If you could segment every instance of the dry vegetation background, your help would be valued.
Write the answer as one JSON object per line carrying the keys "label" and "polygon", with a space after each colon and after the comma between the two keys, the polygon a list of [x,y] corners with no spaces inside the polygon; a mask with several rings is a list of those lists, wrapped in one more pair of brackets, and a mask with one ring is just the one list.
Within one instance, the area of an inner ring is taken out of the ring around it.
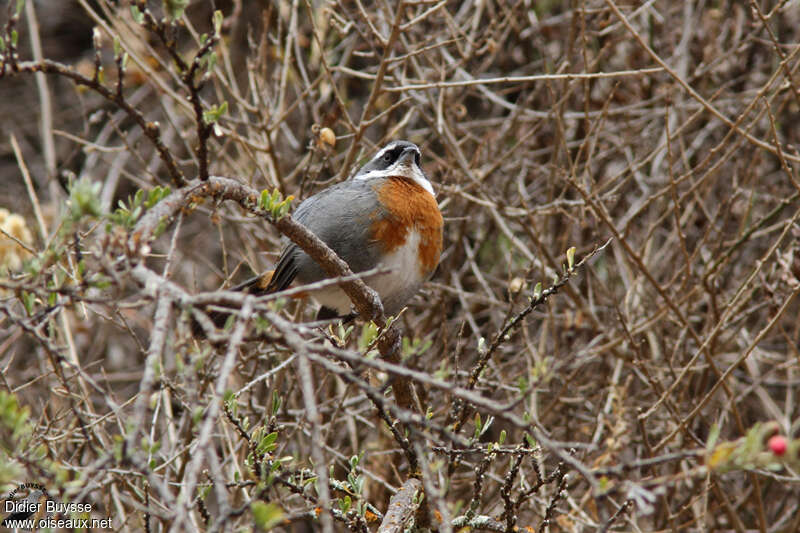
{"label": "dry vegetation background", "polygon": [[[800,530],[798,441],[779,457],[765,443],[773,433],[798,434],[800,218],[800,7],[795,1],[377,1],[193,1],[181,18],[165,18],[162,2],[78,1],[27,3],[15,18],[16,2],[4,2],[0,133],[3,278],[0,291],[0,488],[6,494],[21,482],[42,482],[55,500],[92,503],[92,517],[111,516],[116,529],[158,531],[278,528],[289,531],[514,530],[563,531]],[[385,142],[401,137],[419,144],[445,218],[445,250],[437,273],[395,324],[404,338],[399,345],[374,344],[375,327],[311,327],[315,306],[213,292],[272,266],[291,218],[278,222],[247,195],[273,190],[302,199],[345,177]],[[189,315],[214,301],[242,305],[240,318],[209,341],[191,338]],[[565,252],[572,246],[587,262],[570,270]],[[335,132],[335,145],[326,144],[322,127]]]}

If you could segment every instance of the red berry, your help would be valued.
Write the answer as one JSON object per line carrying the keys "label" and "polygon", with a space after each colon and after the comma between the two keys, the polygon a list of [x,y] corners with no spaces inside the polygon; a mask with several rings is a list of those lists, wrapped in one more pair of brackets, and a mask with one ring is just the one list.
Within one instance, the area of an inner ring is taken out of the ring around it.
{"label": "red berry", "polygon": [[768,444],[769,449],[777,456],[782,456],[786,452],[787,448],[787,441],[785,437],[780,435],[775,435],[769,439]]}

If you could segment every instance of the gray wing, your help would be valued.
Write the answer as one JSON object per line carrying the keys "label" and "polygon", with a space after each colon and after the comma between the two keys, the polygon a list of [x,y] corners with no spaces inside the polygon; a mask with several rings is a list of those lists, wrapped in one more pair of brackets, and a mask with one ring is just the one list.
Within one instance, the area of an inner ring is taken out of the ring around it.
{"label": "gray wing", "polygon": [[[296,220],[305,226],[336,252],[350,267],[353,272],[368,270],[378,263],[380,256],[380,245],[371,239],[370,226],[376,220],[386,216],[386,212],[379,204],[374,190],[375,180],[348,180],[321,191],[301,203],[293,215]],[[310,283],[327,278],[323,269],[309,256],[293,243],[287,242],[267,288],[269,292],[285,290],[296,277],[301,283]]]}

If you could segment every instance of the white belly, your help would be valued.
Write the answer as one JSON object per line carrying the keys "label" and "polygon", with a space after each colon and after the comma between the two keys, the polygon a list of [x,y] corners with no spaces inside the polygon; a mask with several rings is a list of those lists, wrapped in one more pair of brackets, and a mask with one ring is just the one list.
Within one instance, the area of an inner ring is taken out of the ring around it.
{"label": "white belly", "polygon": [[[379,266],[390,269],[389,272],[366,278],[365,282],[379,294],[384,307],[384,312],[388,315],[395,315],[418,290],[425,280],[422,275],[418,258],[420,239],[419,233],[414,230],[409,235],[405,243],[386,256]],[[351,311],[351,301],[343,291],[337,287],[329,287],[324,289],[311,292],[311,296],[321,304],[335,310],[343,316]]]}

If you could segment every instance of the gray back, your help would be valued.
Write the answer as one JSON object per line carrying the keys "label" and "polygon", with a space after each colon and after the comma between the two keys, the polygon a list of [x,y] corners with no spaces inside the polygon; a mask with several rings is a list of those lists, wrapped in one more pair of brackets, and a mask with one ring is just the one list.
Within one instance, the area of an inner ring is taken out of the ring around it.
{"label": "gray back", "polygon": [[[293,215],[296,220],[304,225],[337,253],[350,267],[355,273],[375,267],[380,260],[381,249],[379,243],[371,241],[370,227],[375,221],[385,217],[387,213],[380,205],[373,187],[378,186],[385,180],[379,178],[364,180],[347,180],[322,191],[302,202]],[[284,253],[292,255],[292,261],[297,267],[297,279],[302,283],[311,283],[328,277],[316,262],[294,244],[290,244]]]}

